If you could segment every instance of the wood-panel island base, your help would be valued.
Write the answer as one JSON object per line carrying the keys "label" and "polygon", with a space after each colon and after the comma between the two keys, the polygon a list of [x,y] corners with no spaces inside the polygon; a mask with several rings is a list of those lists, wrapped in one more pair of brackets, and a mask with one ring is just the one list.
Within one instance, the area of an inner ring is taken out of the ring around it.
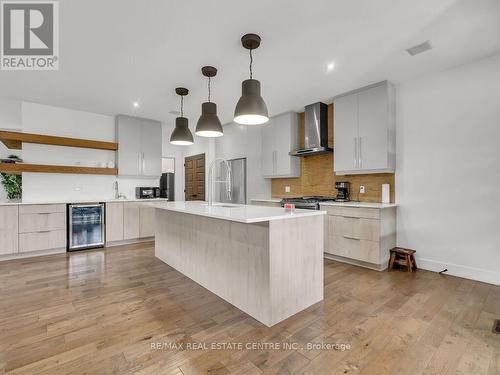
{"label": "wood-panel island base", "polygon": [[164,262],[267,326],[271,326],[299,312],[323,299],[323,215],[272,220],[254,223],[245,223],[160,209],[156,209],[156,234],[155,255]]}

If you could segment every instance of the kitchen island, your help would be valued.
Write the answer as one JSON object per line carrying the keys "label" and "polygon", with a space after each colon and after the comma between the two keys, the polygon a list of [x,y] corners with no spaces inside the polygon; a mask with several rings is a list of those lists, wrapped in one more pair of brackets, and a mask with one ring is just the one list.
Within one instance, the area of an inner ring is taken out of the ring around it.
{"label": "kitchen island", "polygon": [[210,207],[204,202],[156,202],[143,204],[155,208],[156,235],[155,253],[156,257],[267,326],[271,326],[299,312],[323,299],[323,211],[299,210],[291,213],[282,208],[241,205],[216,204]]}

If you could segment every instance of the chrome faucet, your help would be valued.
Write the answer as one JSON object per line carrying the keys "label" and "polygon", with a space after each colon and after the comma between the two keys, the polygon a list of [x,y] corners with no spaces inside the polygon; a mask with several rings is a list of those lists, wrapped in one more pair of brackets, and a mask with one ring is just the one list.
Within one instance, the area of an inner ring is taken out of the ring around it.
{"label": "chrome faucet", "polygon": [[[208,181],[209,186],[208,187],[208,205],[211,206],[213,205],[213,198],[215,183],[220,183],[226,185],[225,193],[228,200],[230,200],[232,195],[232,185],[231,168],[229,164],[225,159],[221,158],[215,158],[211,163],[209,168]],[[226,169],[225,180],[215,180],[214,173],[214,169],[217,162],[219,161],[225,165]]]}
{"label": "chrome faucet", "polygon": [[125,199],[126,197],[119,192],[118,180],[115,180],[113,185],[115,194],[114,195],[114,199]]}

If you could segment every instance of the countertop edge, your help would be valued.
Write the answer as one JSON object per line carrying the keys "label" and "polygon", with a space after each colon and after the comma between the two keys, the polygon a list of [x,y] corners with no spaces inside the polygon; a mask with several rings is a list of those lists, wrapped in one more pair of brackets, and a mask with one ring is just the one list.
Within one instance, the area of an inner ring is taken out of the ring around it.
{"label": "countertop edge", "polygon": [[394,203],[381,203],[359,202],[320,202],[320,206],[333,206],[340,207],[363,208],[382,209],[393,208],[398,207],[398,204]]}
{"label": "countertop edge", "polygon": [[211,218],[216,219],[236,222],[246,224],[251,224],[263,222],[268,222],[278,220],[286,220],[290,219],[307,217],[320,216],[327,214],[325,211],[307,210],[292,214],[285,212],[277,216],[264,216],[256,218],[244,219],[240,219],[232,217],[217,214],[193,211],[183,209],[161,206],[157,206],[153,204],[155,202],[150,202],[149,206],[158,209],[180,213]]}

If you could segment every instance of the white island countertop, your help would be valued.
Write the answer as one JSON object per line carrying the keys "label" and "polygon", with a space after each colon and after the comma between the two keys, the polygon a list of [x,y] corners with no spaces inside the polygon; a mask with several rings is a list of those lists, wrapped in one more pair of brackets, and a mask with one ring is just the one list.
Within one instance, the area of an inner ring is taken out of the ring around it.
{"label": "white island countertop", "polygon": [[243,223],[250,223],[267,222],[267,221],[324,215],[326,211],[321,211],[297,209],[292,213],[280,207],[271,207],[251,205],[240,205],[216,203],[209,207],[206,202],[198,201],[176,201],[174,202],[144,202],[146,206],[172,211],[201,216]]}

